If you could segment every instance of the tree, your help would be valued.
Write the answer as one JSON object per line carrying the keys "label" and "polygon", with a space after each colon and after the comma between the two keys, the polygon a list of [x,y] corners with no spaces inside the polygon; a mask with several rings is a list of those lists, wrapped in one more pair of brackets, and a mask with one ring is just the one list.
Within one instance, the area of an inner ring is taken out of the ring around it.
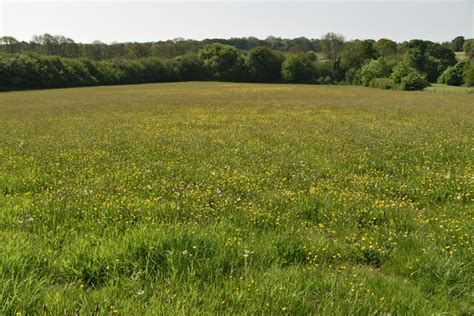
{"label": "tree", "polygon": [[463,84],[463,72],[466,65],[466,62],[460,62],[453,66],[449,66],[441,75],[438,79],[438,82],[454,86],[459,86]]}
{"label": "tree", "polygon": [[4,45],[7,47],[7,51],[10,53],[17,53],[19,44],[18,40],[11,36],[4,36],[0,38],[0,45]]}
{"label": "tree", "polygon": [[99,61],[97,60],[102,60],[106,59],[106,52],[107,46],[106,44],[99,41],[94,41],[92,44],[88,44],[83,47],[83,56],[89,59]]}
{"label": "tree", "polygon": [[309,82],[313,80],[315,72],[315,69],[311,61],[306,57],[302,55],[291,55],[283,62],[282,67],[282,77],[284,81],[289,82],[300,83]]}
{"label": "tree", "polygon": [[257,47],[250,51],[247,57],[247,64],[250,74],[250,80],[254,82],[276,82],[280,80],[283,57],[275,52],[268,48],[262,47]]}
{"label": "tree", "polygon": [[357,41],[350,42],[345,45],[341,55],[341,66],[345,69],[358,68],[368,60],[375,58],[377,53],[372,42],[367,40],[355,40]]}
{"label": "tree", "polygon": [[189,81],[208,80],[210,76],[209,73],[209,69],[207,69],[202,60],[198,58],[198,56],[194,54],[187,54],[187,55],[176,57],[176,61],[178,62],[177,66],[179,70],[180,80]]}
{"label": "tree", "polygon": [[289,42],[289,51],[296,53],[299,52],[306,52],[311,50],[312,48],[312,44],[310,40],[305,37],[301,37],[293,39]]}
{"label": "tree", "polygon": [[392,72],[390,76],[390,78],[395,85],[399,85],[401,82],[402,78],[406,76],[412,72],[416,72],[416,70],[411,67],[405,62],[400,62],[394,67]]}
{"label": "tree", "polygon": [[465,38],[462,36],[458,36],[451,41],[451,45],[452,49],[456,52],[462,51],[463,50],[463,46],[465,41]]}
{"label": "tree", "polygon": [[424,77],[413,68],[405,62],[399,62],[394,68],[390,77],[393,84],[398,89],[411,91],[416,90],[421,90],[428,86],[429,84]]}
{"label": "tree", "polygon": [[422,73],[426,75],[427,80],[431,82],[436,82],[440,74],[446,69],[449,64],[452,64],[452,62],[445,60],[441,61],[441,60],[427,53],[428,51],[427,45],[424,49],[422,46],[415,48],[407,48],[401,60],[409,66]]}
{"label": "tree", "polygon": [[240,51],[233,47],[232,46],[216,43],[214,44],[208,45],[201,49],[198,54],[199,58],[204,62],[204,65],[210,69],[212,77],[217,80],[228,81],[243,81],[247,76],[244,59]]}
{"label": "tree", "polygon": [[341,54],[344,48],[344,38],[342,35],[334,33],[328,33],[322,36],[321,43],[321,50],[326,56],[328,60],[334,68],[338,64]]}
{"label": "tree", "polygon": [[474,86],[474,60],[471,60],[464,68],[463,74],[463,78],[465,85],[470,86]]}
{"label": "tree", "polygon": [[128,55],[130,58],[134,58],[136,59],[148,57],[151,55],[151,47],[148,45],[144,43],[138,43],[136,42],[131,44],[128,48]]}
{"label": "tree", "polygon": [[384,38],[380,38],[374,45],[374,47],[380,56],[385,57],[391,56],[396,54],[397,52],[397,43],[389,39]]}
{"label": "tree", "polygon": [[365,86],[369,86],[372,81],[377,78],[381,78],[389,76],[390,71],[383,57],[377,60],[372,60],[363,65],[360,72],[360,79],[361,83]]}
{"label": "tree", "polygon": [[453,50],[449,47],[444,46],[438,43],[432,43],[426,48],[426,53],[431,56],[438,60],[444,68],[455,65],[457,62],[455,54]]}
{"label": "tree", "polygon": [[469,39],[464,42],[463,49],[467,57],[470,59],[474,56],[474,39]]}
{"label": "tree", "polygon": [[422,90],[428,86],[429,86],[429,83],[423,76],[416,72],[412,72],[402,78],[399,87],[401,90],[410,91]]}

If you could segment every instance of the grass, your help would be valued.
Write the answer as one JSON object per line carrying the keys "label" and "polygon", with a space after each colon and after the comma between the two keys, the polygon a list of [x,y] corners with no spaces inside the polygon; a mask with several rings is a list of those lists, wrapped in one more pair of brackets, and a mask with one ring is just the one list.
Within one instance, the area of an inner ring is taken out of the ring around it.
{"label": "grass", "polygon": [[439,93],[445,93],[466,94],[473,94],[474,92],[474,87],[458,86],[451,86],[444,84],[440,84],[434,83],[428,87],[423,90],[425,91]]}
{"label": "grass", "polygon": [[472,95],[393,91],[347,86],[281,85],[217,83],[177,83],[0,93],[0,314],[269,314],[319,314],[323,315],[372,314],[409,315],[443,313],[456,315],[473,313],[473,191],[474,99]]}
{"label": "grass", "polygon": [[468,56],[466,56],[465,52],[455,52],[456,58],[459,61],[466,61],[468,60]]}

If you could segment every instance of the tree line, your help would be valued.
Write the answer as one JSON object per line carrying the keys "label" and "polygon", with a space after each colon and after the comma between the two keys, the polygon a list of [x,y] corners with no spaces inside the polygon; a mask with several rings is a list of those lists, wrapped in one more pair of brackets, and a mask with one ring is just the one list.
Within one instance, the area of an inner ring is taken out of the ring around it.
{"label": "tree line", "polygon": [[[200,41],[184,40],[150,43],[115,43],[107,45],[103,43],[79,44],[63,36],[44,35],[36,36],[29,42],[20,42],[12,37],[0,37],[0,90],[10,90],[156,82],[216,80],[238,82],[337,83],[357,84],[385,89],[420,90],[432,83],[439,82],[451,85],[474,85],[474,40],[458,36],[450,42],[442,43],[420,40],[414,40],[398,43],[388,39],[347,41],[340,34],[328,33],[320,39],[297,38],[292,40],[272,37],[262,40],[256,38],[210,39]],[[464,60],[458,61],[455,52],[463,51]]]}

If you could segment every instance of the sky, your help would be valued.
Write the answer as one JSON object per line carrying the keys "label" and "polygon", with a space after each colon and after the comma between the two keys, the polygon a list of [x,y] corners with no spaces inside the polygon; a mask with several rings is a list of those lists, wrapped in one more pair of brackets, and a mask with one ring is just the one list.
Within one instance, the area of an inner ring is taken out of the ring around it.
{"label": "sky", "polygon": [[194,39],[243,37],[254,36],[262,39],[271,35],[277,37],[292,38],[303,36],[310,38],[319,38],[327,32],[335,32],[344,35],[346,39],[378,39],[383,37],[401,41],[418,38],[436,41],[451,41],[455,36],[462,35],[468,38],[474,37],[474,0],[430,1],[426,0],[358,1],[351,0],[341,1],[281,1],[277,2],[269,0],[251,1],[217,0],[212,2],[195,0],[187,1],[118,1],[112,0],[90,1],[75,1],[67,0],[48,2],[33,0],[28,1],[0,0],[0,36],[10,35],[20,40],[30,41],[33,35],[46,33],[63,35],[79,42],[90,42],[98,40],[108,43],[113,42],[141,42],[167,40],[177,38]]}

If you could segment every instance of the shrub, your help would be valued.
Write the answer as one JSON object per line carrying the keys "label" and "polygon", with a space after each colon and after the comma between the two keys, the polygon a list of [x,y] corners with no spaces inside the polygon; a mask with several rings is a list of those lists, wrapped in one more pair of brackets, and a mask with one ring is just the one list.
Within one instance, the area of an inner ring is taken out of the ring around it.
{"label": "shrub", "polygon": [[282,77],[284,81],[291,82],[310,82],[313,78],[315,73],[315,69],[311,61],[305,56],[291,55],[283,62],[282,69]]}
{"label": "shrub", "polygon": [[370,81],[369,86],[374,88],[385,89],[391,89],[393,85],[392,80],[391,82],[390,78],[384,77],[382,78],[375,78]]}
{"label": "shrub", "polygon": [[187,81],[191,81],[208,80],[210,77],[210,73],[208,68],[204,64],[202,60],[197,57],[197,55],[191,54],[187,54],[189,55],[180,56],[175,59],[176,63],[175,66],[179,72],[179,76],[180,80]]}
{"label": "shrub", "polygon": [[474,39],[469,39],[465,41],[463,46],[463,50],[468,58],[471,59],[474,55]]}
{"label": "shrub", "polygon": [[394,67],[390,77],[394,85],[399,85],[401,82],[403,77],[404,77],[413,72],[417,71],[411,67],[406,63],[404,62],[400,62]]}
{"label": "shrub", "polygon": [[372,81],[377,78],[380,78],[388,76],[390,71],[384,59],[382,58],[376,60],[372,60],[363,65],[360,71],[360,82],[365,86],[369,86]]}
{"label": "shrub", "polygon": [[399,88],[402,90],[409,91],[422,90],[428,86],[429,86],[429,82],[425,79],[425,77],[416,72],[412,72],[402,78]]}
{"label": "shrub", "polygon": [[248,76],[244,56],[243,58],[242,52],[232,46],[216,43],[214,44],[208,45],[201,49],[198,54],[199,58],[203,61],[204,65],[209,68],[212,74],[212,78],[221,81],[234,81],[232,82],[244,81]]}
{"label": "shrub", "polygon": [[474,61],[471,60],[464,68],[463,76],[464,82],[466,86],[474,86]]}
{"label": "shrub", "polygon": [[247,57],[247,64],[250,74],[250,80],[254,82],[275,82],[280,81],[281,71],[283,59],[281,55],[275,52],[268,48],[262,47],[257,47],[250,51]]}
{"label": "shrub", "polygon": [[454,66],[451,66],[446,69],[441,75],[438,79],[438,82],[454,86],[459,86],[463,84],[463,71],[466,65],[466,63],[464,62],[460,62]]}

